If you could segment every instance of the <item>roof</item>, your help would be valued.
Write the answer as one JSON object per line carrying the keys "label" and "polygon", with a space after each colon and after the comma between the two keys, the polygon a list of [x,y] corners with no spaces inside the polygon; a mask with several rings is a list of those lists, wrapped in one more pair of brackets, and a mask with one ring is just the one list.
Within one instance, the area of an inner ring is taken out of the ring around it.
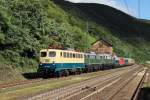
{"label": "roof", "polygon": [[99,39],[93,43],[92,44],[92,45],[99,41],[103,41],[104,42],[110,46],[112,47],[113,46],[108,40],[104,38],[101,38]]}

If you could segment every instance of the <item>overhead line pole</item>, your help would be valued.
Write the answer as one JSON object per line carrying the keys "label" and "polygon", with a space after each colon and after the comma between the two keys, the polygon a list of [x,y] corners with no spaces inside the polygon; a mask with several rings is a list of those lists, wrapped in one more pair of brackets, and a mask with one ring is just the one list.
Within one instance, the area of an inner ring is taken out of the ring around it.
{"label": "overhead line pole", "polygon": [[86,48],[85,52],[87,52],[88,48],[88,42],[87,44],[88,39],[88,35],[89,25],[88,19],[87,18],[86,29]]}

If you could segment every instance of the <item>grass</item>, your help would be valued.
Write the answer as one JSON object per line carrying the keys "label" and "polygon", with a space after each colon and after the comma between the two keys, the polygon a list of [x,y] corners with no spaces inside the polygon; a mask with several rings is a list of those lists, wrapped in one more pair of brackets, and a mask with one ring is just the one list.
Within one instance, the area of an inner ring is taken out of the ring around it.
{"label": "grass", "polygon": [[92,72],[94,73],[89,73],[85,76],[71,76],[62,78],[58,78],[58,79],[52,81],[50,80],[44,84],[35,84],[31,86],[27,87],[15,88],[17,89],[13,88],[8,90],[1,90],[0,93],[1,100],[8,100],[15,99],[15,98],[28,95],[35,94],[53,89],[58,88],[72,84],[81,82],[95,77],[104,75],[105,74],[109,72]]}

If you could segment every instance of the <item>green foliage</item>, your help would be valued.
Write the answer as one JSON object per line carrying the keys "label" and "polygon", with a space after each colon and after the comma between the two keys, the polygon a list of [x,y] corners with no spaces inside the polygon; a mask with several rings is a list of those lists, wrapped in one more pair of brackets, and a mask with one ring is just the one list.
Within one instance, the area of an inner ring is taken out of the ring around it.
{"label": "green foliage", "polygon": [[[86,34],[80,27],[72,25],[76,22],[77,24],[76,18],[71,15],[67,13],[62,9],[56,5],[51,1],[47,0],[42,1],[40,0],[3,0],[1,1],[0,2],[0,19],[1,17],[0,24],[0,54],[3,59],[7,60],[7,62],[0,62],[1,63],[6,63],[15,66],[21,70],[22,70],[27,67],[33,66],[35,69],[38,65],[38,53],[40,49],[49,47],[48,46],[48,45],[57,44],[55,45],[60,44],[66,47],[76,48],[81,50],[85,50],[86,46],[84,42],[85,42],[85,36]],[[59,40],[55,40],[49,36],[54,36],[52,35],[57,35],[59,38]],[[71,23],[69,18],[70,18],[71,16],[74,21],[73,23]],[[93,41],[89,40],[91,41],[88,41],[88,46]],[[93,38],[89,35],[88,36],[89,38]]]}

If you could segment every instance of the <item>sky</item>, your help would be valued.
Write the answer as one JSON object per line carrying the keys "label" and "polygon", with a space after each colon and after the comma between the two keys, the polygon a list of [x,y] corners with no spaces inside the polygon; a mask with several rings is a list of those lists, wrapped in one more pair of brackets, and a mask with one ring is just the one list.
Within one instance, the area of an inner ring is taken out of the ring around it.
{"label": "sky", "polygon": [[[76,3],[82,2],[87,3],[98,3],[108,5],[116,8],[125,12],[126,13],[127,13],[138,18],[145,19],[149,19],[150,21],[150,0],[68,0],[66,1],[70,1]],[[137,4],[139,4],[138,2],[140,1],[140,6]]]}

